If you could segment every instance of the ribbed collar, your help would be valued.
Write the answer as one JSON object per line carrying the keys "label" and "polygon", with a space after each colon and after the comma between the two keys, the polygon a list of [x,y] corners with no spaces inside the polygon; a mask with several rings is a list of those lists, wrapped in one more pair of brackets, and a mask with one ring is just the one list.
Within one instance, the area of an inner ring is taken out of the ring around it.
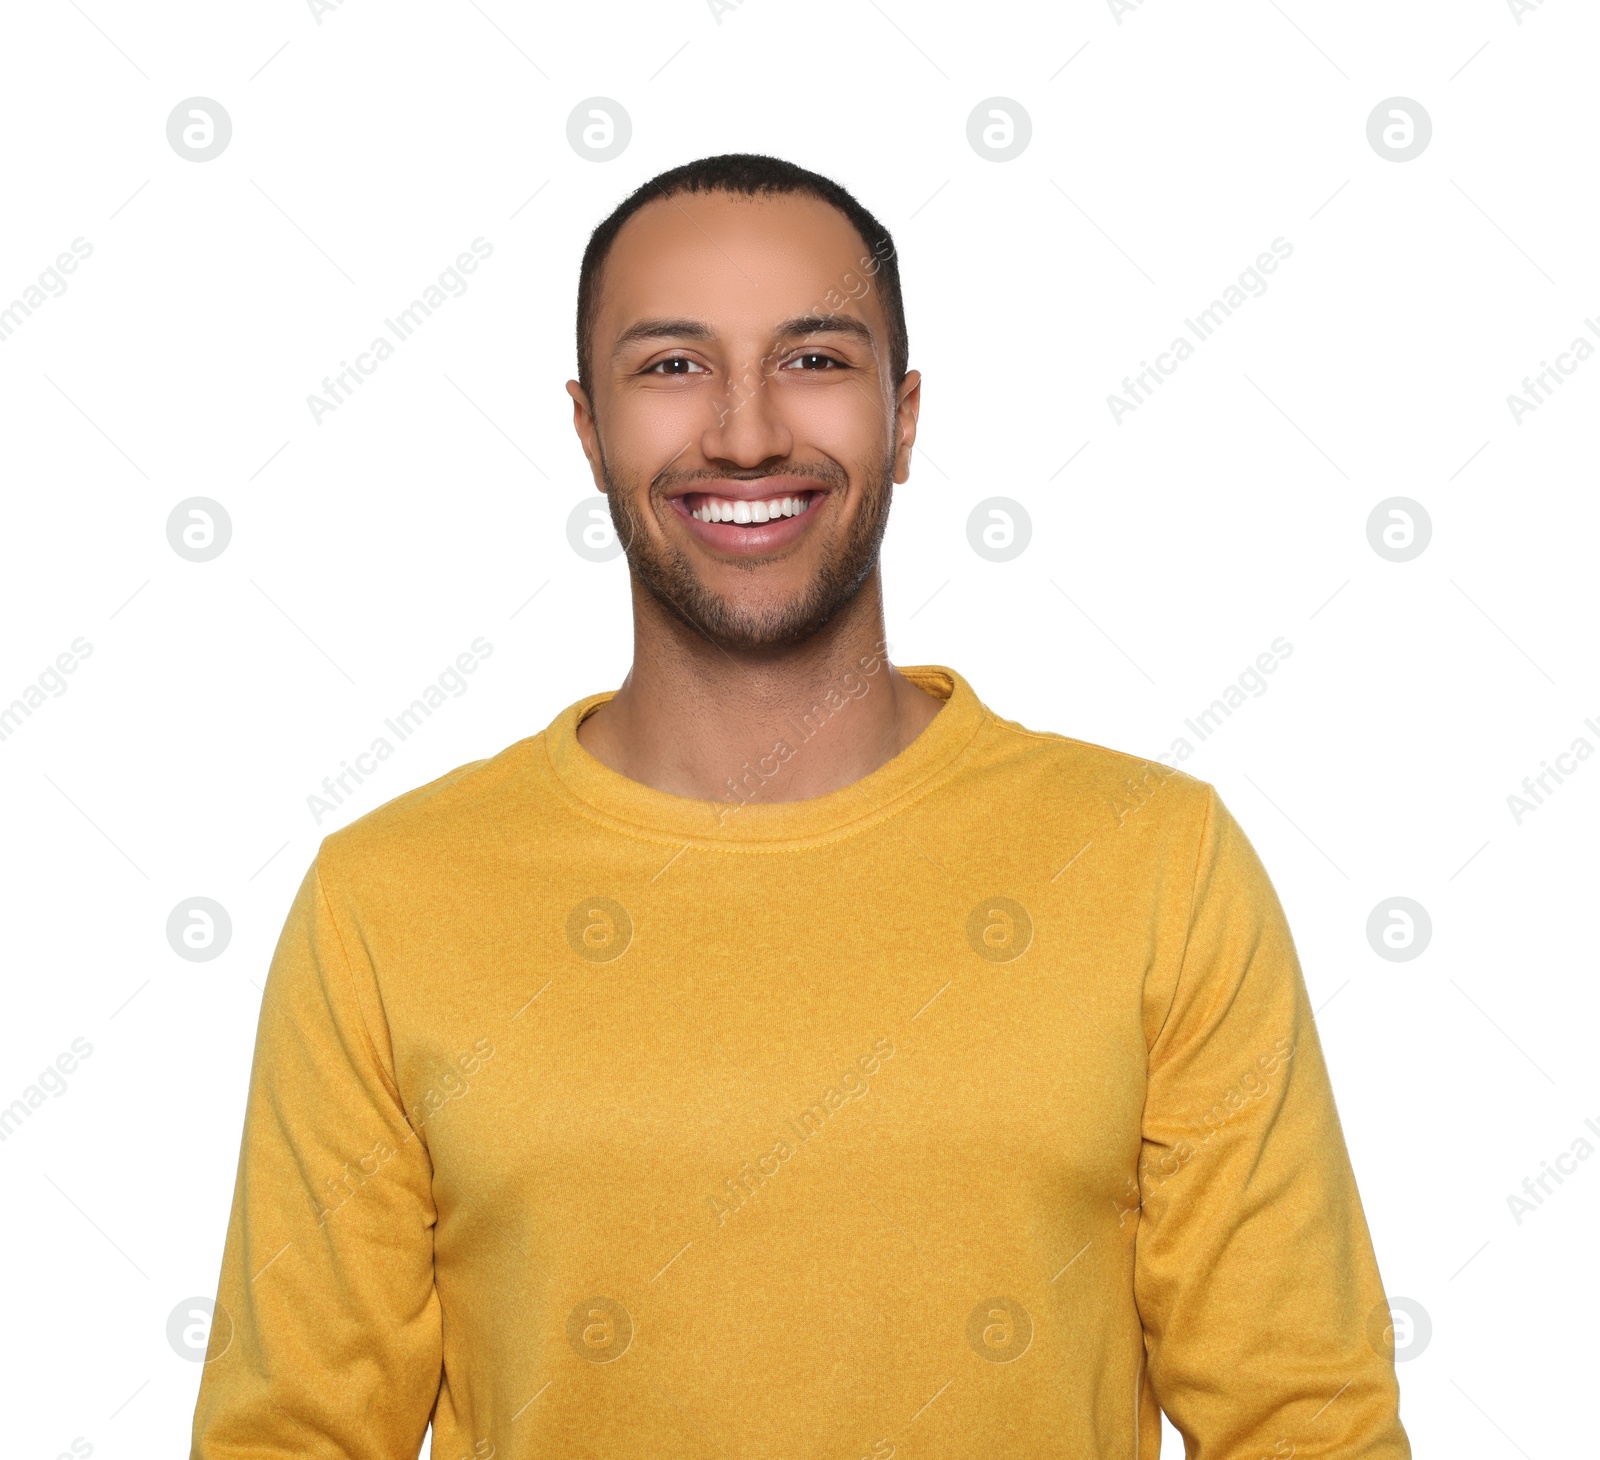
{"label": "ribbed collar", "polygon": [[[895,666],[909,679],[946,703],[908,746],[876,770],[848,786],[817,797],[785,802],[765,802],[758,793],[746,802],[706,800],[669,794],[620,774],[589,753],[577,739],[577,726],[588,713],[615,696],[609,690],[579,699],[556,716],[541,736],[545,765],[565,799],[581,813],[615,829],[670,843],[769,852],[820,844],[866,828],[919,798],[951,773],[990,715],[966,680],[949,667]],[[805,753],[798,727],[784,737],[798,756]],[[838,714],[848,714],[852,702],[847,696]]]}

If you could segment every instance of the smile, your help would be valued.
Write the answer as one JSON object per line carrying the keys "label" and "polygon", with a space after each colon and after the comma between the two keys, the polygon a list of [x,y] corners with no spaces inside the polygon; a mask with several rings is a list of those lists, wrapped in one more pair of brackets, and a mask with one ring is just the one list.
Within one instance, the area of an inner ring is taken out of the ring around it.
{"label": "smile", "polygon": [[740,525],[760,524],[779,519],[799,516],[811,507],[812,493],[761,500],[728,499],[706,494],[692,494],[686,500],[690,516],[700,521],[732,523]]}
{"label": "smile", "polygon": [[[669,505],[698,543],[718,554],[746,558],[764,558],[798,543],[824,514],[812,510],[830,494],[826,489],[803,487],[803,477],[774,478],[762,483],[768,489],[789,487],[769,497],[722,496],[709,492],[689,492],[669,499]],[[741,485],[748,491],[761,489],[752,484],[730,484],[736,489]]]}

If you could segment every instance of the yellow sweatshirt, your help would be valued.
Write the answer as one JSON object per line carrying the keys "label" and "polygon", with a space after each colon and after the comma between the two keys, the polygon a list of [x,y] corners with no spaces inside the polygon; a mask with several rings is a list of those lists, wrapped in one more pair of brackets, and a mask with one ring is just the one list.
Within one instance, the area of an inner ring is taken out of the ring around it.
{"label": "yellow sweatshirt", "polygon": [[873,658],[742,775],[744,804],[679,798],[627,779],[587,753],[574,730],[605,693],[569,705],[545,730],[391,801],[323,841],[291,907],[266,982],[215,1316],[193,1424],[193,1460],[414,1457],[431,1419],[435,1460],[637,1457],[641,1460],[1076,1460],[1157,1455],[1163,1408],[1201,1460],[1407,1458],[1382,1288],[1289,928],[1257,853],[1210,785],[1169,767],[999,718],[947,667],[901,670],[946,702],[911,746],[853,786],[801,802],[763,802],[761,777],[886,679]]}

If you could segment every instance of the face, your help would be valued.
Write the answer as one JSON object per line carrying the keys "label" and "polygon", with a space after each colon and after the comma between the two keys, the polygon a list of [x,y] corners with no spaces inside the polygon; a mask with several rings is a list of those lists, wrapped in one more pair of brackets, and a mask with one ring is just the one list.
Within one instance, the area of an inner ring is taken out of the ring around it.
{"label": "face", "polygon": [[817,633],[875,572],[893,485],[907,480],[919,398],[919,376],[913,370],[898,386],[890,380],[887,323],[877,291],[877,261],[844,215],[815,198],[682,194],[646,205],[623,225],[602,270],[600,307],[590,343],[594,400],[569,381],[578,431],[636,579],[671,616],[724,649],[757,649],[797,643]]}

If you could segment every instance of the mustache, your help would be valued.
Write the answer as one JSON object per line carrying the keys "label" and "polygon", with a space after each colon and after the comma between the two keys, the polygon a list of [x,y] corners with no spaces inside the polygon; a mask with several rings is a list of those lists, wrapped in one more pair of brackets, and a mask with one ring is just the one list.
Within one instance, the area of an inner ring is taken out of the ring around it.
{"label": "mustache", "polygon": [[706,468],[675,472],[670,471],[670,461],[652,480],[652,490],[664,491],[694,483],[723,481],[738,482],[757,481],[773,477],[791,477],[814,481],[827,488],[842,488],[848,484],[848,474],[836,463],[819,461],[814,463],[781,464],[745,470],[731,470]]}

